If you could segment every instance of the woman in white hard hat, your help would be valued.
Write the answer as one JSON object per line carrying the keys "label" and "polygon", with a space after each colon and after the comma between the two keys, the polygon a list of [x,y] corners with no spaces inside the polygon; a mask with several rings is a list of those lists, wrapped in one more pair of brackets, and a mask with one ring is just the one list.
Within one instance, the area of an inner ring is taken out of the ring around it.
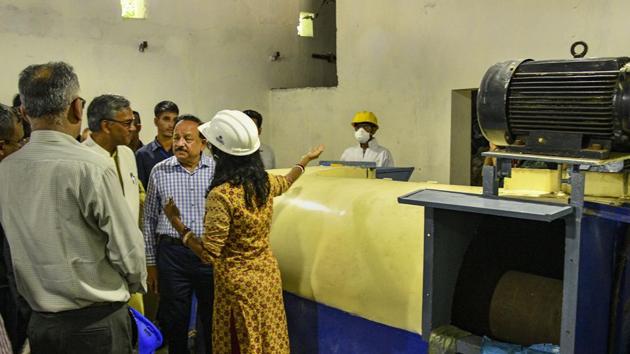
{"label": "woman in white hard hat", "polygon": [[345,161],[375,162],[377,167],[394,167],[394,160],[389,150],[379,144],[374,136],[379,127],[377,118],[373,112],[363,111],[355,114],[351,123],[355,131],[354,135],[359,145],[347,148],[343,153],[340,160]]}
{"label": "woman in white hard hat", "polygon": [[258,149],[260,145],[256,125],[248,116],[239,111],[224,110],[217,113],[211,121],[200,126],[199,130],[207,139],[216,163],[215,174],[207,196],[204,232],[200,240],[182,222],[177,208],[171,200],[166,204],[165,213],[188,247],[204,261],[214,265],[215,296],[213,318],[213,353],[289,353],[289,342],[282,293],[280,273],[277,262],[270,249],[269,236],[273,210],[273,198],[285,192],[300,176],[309,162],[319,157],[323,150],[322,144],[311,150],[284,176],[269,175],[265,172]]}

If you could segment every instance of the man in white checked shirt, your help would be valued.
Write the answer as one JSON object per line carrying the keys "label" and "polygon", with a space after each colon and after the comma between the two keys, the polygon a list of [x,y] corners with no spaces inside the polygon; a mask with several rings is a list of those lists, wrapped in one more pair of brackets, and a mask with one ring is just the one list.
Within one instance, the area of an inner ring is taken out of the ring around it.
{"label": "man in white checked shirt", "polygon": [[180,206],[182,220],[198,235],[202,235],[205,209],[205,196],[214,174],[214,161],[210,158],[202,155],[206,142],[197,129],[202,122],[196,117],[189,115],[183,115],[177,118],[173,136],[173,156],[155,165],[150,175],[145,203],[143,226],[146,248],[149,289],[160,294],[158,319],[169,347],[169,354],[187,353],[187,336],[189,317],[193,292],[198,300],[197,318],[199,331],[197,335],[196,353],[211,353],[211,321],[213,297],[213,274],[212,267],[204,264],[190,249],[182,244],[180,237],[164,214],[163,208],[170,197]]}

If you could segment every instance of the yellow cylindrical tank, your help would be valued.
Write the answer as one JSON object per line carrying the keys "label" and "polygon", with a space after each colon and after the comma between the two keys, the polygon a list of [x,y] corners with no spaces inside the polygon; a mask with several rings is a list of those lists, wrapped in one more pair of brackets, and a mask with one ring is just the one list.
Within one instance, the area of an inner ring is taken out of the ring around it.
{"label": "yellow cylindrical tank", "polygon": [[[274,201],[274,218],[271,235],[273,251],[279,261],[285,290],[295,294],[380,323],[415,332],[421,334],[423,241],[423,208],[399,204],[397,197],[424,188],[480,193],[479,187],[451,186],[427,183],[399,182],[366,178],[365,174],[353,169],[327,168],[308,168],[307,174],[300,178],[288,192]],[[270,173],[283,174],[287,171],[275,170]],[[353,178],[342,177],[350,174]]]}

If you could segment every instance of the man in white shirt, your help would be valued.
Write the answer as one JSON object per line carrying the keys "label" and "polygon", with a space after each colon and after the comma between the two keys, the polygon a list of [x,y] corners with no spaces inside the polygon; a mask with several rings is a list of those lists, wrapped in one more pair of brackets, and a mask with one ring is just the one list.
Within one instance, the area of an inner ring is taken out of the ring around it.
{"label": "man in white shirt", "polygon": [[379,127],[377,117],[371,112],[363,111],[355,114],[351,124],[355,131],[354,137],[360,145],[347,148],[343,153],[340,159],[342,161],[375,162],[377,167],[394,167],[394,160],[389,150],[379,144],[374,136]]}
{"label": "man in white shirt", "polygon": [[[134,116],[128,100],[122,96],[108,94],[95,97],[88,107],[87,114],[90,134],[82,144],[101,156],[112,159],[116,166],[124,197],[131,211],[132,217],[139,222],[140,218],[141,202],[144,198],[144,189],[139,180],[134,152],[127,146],[131,141],[136,128]],[[141,313],[145,313],[141,294],[133,293],[129,304]]]}
{"label": "man in white shirt", "polygon": [[29,143],[2,161],[0,168],[0,222],[4,228],[10,247],[18,291],[26,299],[33,311],[28,327],[28,336],[32,353],[132,353],[131,338],[132,334],[127,305],[131,292],[145,292],[147,276],[143,237],[123,196],[115,164],[109,159],[95,154],[75,140],[80,131],[85,100],[79,96],[79,81],[71,65],[61,62],[29,66],[21,72],[19,78],[19,89],[25,113],[31,121],[33,131]]}

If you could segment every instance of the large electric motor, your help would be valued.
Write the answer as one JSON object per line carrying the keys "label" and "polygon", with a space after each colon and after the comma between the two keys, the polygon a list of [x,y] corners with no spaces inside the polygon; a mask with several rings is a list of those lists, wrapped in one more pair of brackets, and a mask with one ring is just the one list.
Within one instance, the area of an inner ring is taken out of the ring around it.
{"label": "large electric motor", "polygon": [[477,101],[478,120],[482,131],[488,140],[498,146],[505,146],[508,151],[606,159],[611,151],[625,152],[630,150],[630,57],[612,58],[537,61],[529,60],[514,60],[496,64],[487,71],[481,83]]}

